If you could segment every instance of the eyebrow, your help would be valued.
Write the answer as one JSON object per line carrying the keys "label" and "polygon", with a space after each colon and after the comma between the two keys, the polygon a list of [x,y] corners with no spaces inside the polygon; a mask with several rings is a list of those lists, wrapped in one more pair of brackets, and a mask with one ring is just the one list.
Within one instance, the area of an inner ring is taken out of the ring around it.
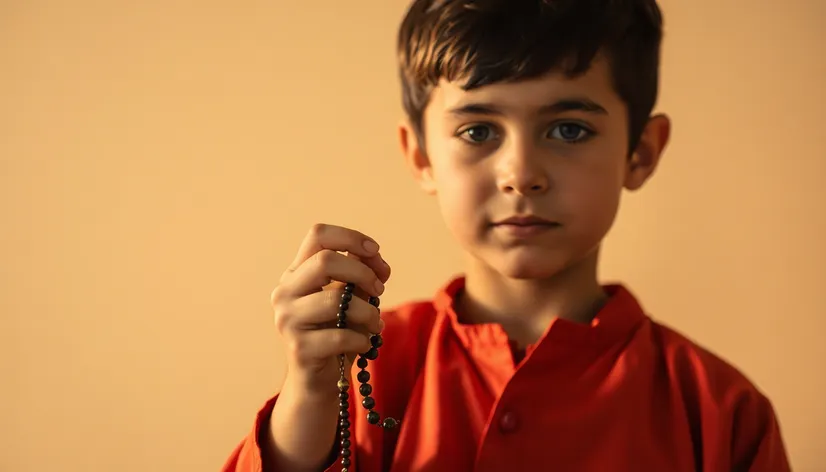
{"label": "eyebrow", "polygon": [[[540,107],[538,111],[539,115],[550,114],[556,114],[571,111],[577,111],[595,114],[608,115],[606,108],[591,100],[582,98],[575,98],[573,99],[564,99]],[[488,103],[468,103],[448,110],[449,114],[460,116],[463,115],[505,115],[504,110],[494,104]]]}

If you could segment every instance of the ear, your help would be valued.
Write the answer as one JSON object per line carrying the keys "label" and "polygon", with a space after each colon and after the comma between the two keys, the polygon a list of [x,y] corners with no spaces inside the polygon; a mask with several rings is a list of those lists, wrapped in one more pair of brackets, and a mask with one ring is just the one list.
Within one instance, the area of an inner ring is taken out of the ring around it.
{"label": "ear", "polygon": [[427,194],[432,195],[436,193],[436,186],[431,166],[425,150],[422,147],[415,131],[409,121],[405,120],[399,126],[398,130],[401,149],[405,161],[414,178],[420,186]]}
{"label": "ear", "polygon": [[650,118],[646,125],[636,148],[627,162],[627,166],[624,187],[629,190],[638,190],[649,179],[656,169],[670,136],[671,124],[669,118],[663,113]]}

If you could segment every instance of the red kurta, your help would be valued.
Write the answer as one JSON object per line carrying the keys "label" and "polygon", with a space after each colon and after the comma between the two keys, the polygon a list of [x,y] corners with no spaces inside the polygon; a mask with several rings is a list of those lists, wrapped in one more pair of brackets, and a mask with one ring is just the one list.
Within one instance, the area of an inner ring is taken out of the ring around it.
{"label": "red kurta", "polygon": [[[507,335],[498,324],[461,325],[452,308],[454,297],[465,281],[460,276],[439,291],[433,301],[412,303],[382,315],[386,323],[379,359],[370,363],[377,412],[402,419],[402,427],[389,431],[367,424],[355,381],[350,393],[354,456],[350,471],[507,472],[542,470],[589,472],[622,471],[786,472],[790,470],[777,419],[769,400],[738,370],[691,341],[648,317],[630,292],[620,285],[606,286],[611,298],[589,325],[557,319],[520,362],[515,362]],[[226,472],[261,472],[260,442],[277,395],[260,410],[252,432],[237,446],[222,470]],[[338,461],[328,471],[341,470]]]}

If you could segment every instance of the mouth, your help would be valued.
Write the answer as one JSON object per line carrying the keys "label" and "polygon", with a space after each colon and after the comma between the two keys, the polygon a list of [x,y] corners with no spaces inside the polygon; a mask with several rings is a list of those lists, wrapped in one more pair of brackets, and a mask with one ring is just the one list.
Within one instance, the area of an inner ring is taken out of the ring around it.
{"label": "mouth", "polygon": [[525,227],[557,227],[561,225],[559,223],[532,215],[525,216],[515,216],[494,223],[493,226],[502,226]]}
{"label": "mouth", "polygon": [[501,231],[509,237],[520,239],[526,239],[541,235],[557,228],[562,227],[560,223],[531,215],[525,216],[515,216],[496,222],[491,226],[498,231]]}

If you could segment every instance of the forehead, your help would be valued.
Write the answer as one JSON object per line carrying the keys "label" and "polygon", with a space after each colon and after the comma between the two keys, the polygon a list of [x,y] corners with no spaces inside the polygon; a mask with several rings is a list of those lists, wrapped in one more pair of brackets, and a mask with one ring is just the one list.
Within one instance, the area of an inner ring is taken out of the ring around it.
{"label": "forehead", "polygon": [[624,104],[616,93],[612,84],[609,65],[603,58],[596,58],[587,73],[571,78],[556,70],[539,77],[513,82],[504,82],[487,85],[470,90],[463,90],[460,82],[450,82],[443,80],[433,89],[428,107],[430,114],[442,114],[473,103],[484,103],[495,104],[497,108],[513,114],[537,114],[549,103],[561,100],[586,100],[598,104],[610,114],[620,113],[624,108]]}

